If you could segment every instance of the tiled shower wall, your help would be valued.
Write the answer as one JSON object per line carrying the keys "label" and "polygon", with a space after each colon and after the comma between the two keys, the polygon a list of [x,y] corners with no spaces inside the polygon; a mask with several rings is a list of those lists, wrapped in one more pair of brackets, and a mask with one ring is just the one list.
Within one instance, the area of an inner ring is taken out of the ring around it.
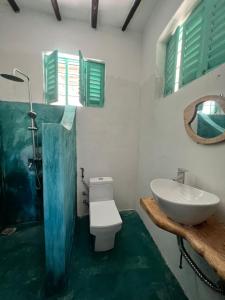
{"label": "tiled shower wall", "polygon": [[[32,157],[32,149],[31,134],[27,127],[30,126],[30,118],[26,115],[30,108],[28,103],[0,101],[0,221],[2,226],[26,222],[35,221],[42,219],[43,211],[42,189],[38,190],[36,189],[35,180],[35,175],[34,170],[29,170],[28,165],[28,159]],[[60,122],[62,118],[64,107],[49,106],[42,104],[34,104],[33,108],[37,115],[36,122],[37,120],[39,146],[41,151],[42,130],[41,125],[44,122]]]}

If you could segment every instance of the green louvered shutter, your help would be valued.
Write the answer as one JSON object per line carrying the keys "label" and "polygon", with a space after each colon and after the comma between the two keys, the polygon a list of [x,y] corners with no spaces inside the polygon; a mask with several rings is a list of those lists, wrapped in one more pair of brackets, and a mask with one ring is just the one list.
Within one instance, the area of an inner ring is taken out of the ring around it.
{"label": "green louvered shutter", "polygon": [[212,6],[210,10],[211,14],[210,15],[209,23],[210,21],[209,34],[208,48],[207,57],[207,69],[209,70],[225,62],[225,0],[211,0]]}
{"label": "green louvered shutter", "polygon": [[57,101],[58,97],[58,51],[56,50],[49,55],[45,55],[44,58],[44,66],[45,84],[45,100],[47,104]]}
{"label": "green louvered shutter", "polygon": [[206,47],[205,42],[206,33],[205,30],[206,23],[207,9],[206,1],[202,1],[195,9],[185,22],[183,28],[183,47],[181,67],[181,78],[180,85],[182,86],[201,76],[204,71],[205,47]]}
{"label": "green louvered shutter", "polygon": [[87,84],[86,79],[86,62],[80,50],[79,52],[79,82],[80,88],[79,86],[80,99],[80,103],[84,106],[86,106],[86,88]]}
{"label": "green louvered shutter", "polygon": [[104,106],[104,102],[105,82],[105,65],[103,62],[99,62],[91,60],[87,60],[86,63],[86,69],[87,89],[87,96],[86,100],[87,102],[87,106],[92,107],[102,107]]}
{"label": "green louvered shutter", "polygon": [[165,82],[164,95],[166,95],[170,94],[174,92],[175,82],[176,72],[177,52],[178,48],[179,32],[179,26],[176,31],[169,39],[167,43],[166,50],[165,72]]}

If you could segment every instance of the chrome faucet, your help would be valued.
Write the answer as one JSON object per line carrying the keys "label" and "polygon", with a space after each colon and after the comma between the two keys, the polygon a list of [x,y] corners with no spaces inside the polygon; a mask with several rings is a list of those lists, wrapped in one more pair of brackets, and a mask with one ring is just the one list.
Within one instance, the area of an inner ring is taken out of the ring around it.
{"label": "chrome faucet", "polygon": [[184,184],[185,180],[185,174],[187,171],[186,169],[182,168],[178,168],[177,173],[177,175],[175,179],[174,180],[178,182],[179,183],[180,183]]}

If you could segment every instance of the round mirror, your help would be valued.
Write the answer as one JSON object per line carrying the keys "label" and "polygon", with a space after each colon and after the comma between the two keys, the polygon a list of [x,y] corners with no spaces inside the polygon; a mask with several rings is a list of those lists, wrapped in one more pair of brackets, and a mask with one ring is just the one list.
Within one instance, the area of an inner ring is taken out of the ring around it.
{"label": "round mirror", "polygon": [[207,96],[197,100],[192,103],[185,109],[184,113],[184,117],[185,127],[187,132],[192,139],[198,143],[207,144],[211,144],[221,142],[225,140],[225,98],[221,96]]}

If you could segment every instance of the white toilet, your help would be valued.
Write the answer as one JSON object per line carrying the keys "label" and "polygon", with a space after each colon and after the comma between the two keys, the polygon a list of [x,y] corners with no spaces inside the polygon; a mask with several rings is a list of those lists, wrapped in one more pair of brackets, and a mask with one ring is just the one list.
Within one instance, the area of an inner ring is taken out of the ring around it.
{"label": "white toilet", "polygon": [[117,232],[121,229],[122,225],[122,221],[119,213],[113,199],[113,179],[110,177],[101,177],[97,178],[90,178],[89,185],[89,203],[90,225],[90,233],[95,236],[95,251],[106,251],[112,249],[114,246],[115,236]]}

